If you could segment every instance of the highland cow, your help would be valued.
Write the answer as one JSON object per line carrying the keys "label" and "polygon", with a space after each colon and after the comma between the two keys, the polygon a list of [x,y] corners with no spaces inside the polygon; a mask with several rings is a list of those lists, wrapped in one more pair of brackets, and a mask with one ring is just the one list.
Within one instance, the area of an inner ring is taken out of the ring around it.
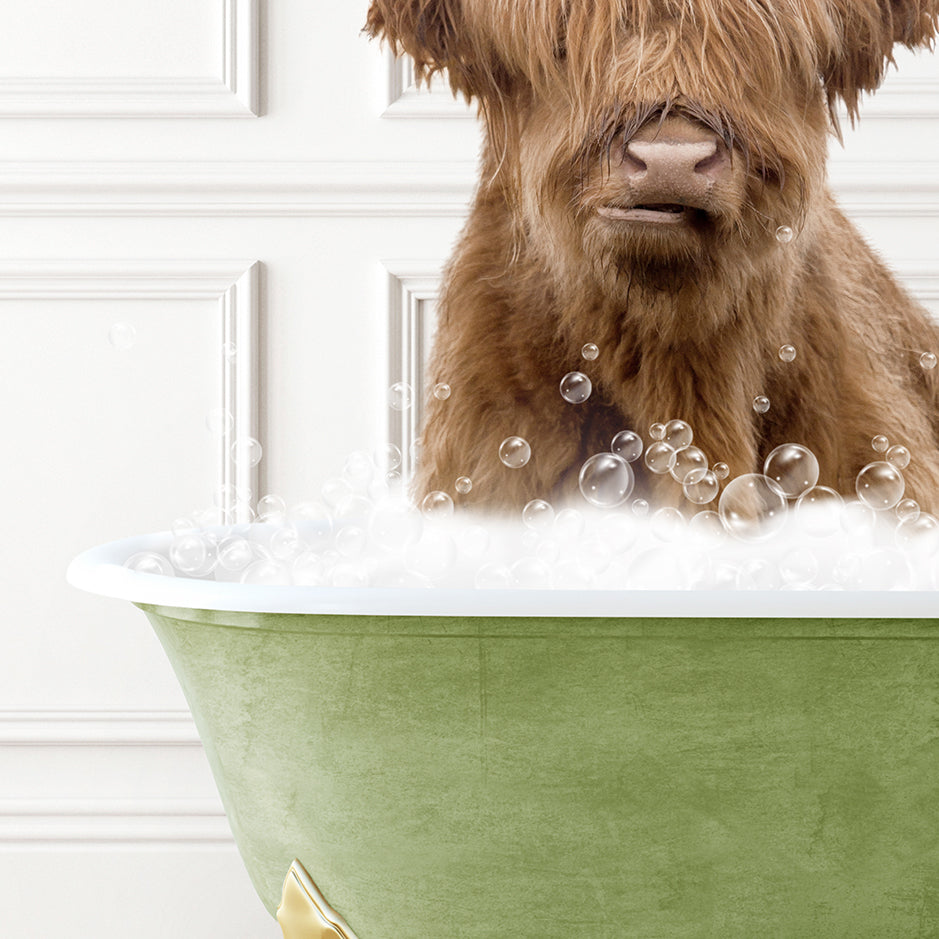
{"label": "highland cow", "polygon": [[[939,12],[938,0],[373,0],[365,28],[413,58],[419,80],[445,69],[453,90],[477,101],[486,126],[480,184],[468,222],[446,273],[430,375],[453,388],[448,400],[429,398],[418,489],[452,491],[456,477],[469,476],[474,486],[457,503],[516,509],[534,497],[561,499],[575,488],[580,465],[626,427],[646,436],[650,424],[675,418],[688,422],[708,459],[728,463],[732,477],[760,471],[767,453],[785,441],[807,445],[819,459],[822,484],[852,494],[857,472],[875,458],[871,438],[880,433],[911,451],[905,493],[933,511],[939,506],[939,381],[927,353],[939,353],[939,328],[907,294],[837,206],[826,183],[826,151],[842,101],[854,122],[861,95],[878,88],[895,46],[930,46]],[[588,401],[571,405],[558,394],[559,380],[574,369],[586,373],[594,385]],[[531,459],[522,470],[505,467],[498,458],[499,443],[512,434],[531,442]],[[681,488],[670,477],[645,474],[646,490],[660,503],[680,504]],[[585,342],[600,348],[594,362],[580,357]],[[761,395],[770,407],[760,414],[752,404]]]}

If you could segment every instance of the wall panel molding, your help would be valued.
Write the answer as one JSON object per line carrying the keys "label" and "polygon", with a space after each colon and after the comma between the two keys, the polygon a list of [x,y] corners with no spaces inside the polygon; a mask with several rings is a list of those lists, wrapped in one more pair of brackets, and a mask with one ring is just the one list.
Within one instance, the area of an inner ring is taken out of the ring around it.
{"label": "wall panel molding", "polygon": [[409,56],[396,57],[387,47],[384,51],[385,57],[386,77],[385,106],[381,116],[393,119],[436,119],[475,120],[477,112],[476,106],[468,104],[461,96],[455,98],[445,75],[438,74],[433,77],[429,87],[419,87],[416,80],[412,60]]}
{"label": "wall panel molding", "polygon": [[16,76],[0,78],[0,118],[221,118],[256,117],[259,112],[258,0],[217,0],[222,6],[222,33],[216,39],[220,46],[221,75],[215,76],[198,76],[173,78],[118,76],[93,79],[72,77]]}
{"label": "wall panel molding", "polygon": [[219,341],[214,366],[217,390],[216,407],[231,413],[231,431],[218,437],[216,477],[218,490],[224,493],[222,508],[235,520],[243,520],[244,506],[236,508],[237,492],[258,492],[259,470],[233,453],[233,442],[252,438],[260,440],[259,385],[260,262],[243,260],[41,259],[0,260],[0,300],[91,300],[215,300]]}

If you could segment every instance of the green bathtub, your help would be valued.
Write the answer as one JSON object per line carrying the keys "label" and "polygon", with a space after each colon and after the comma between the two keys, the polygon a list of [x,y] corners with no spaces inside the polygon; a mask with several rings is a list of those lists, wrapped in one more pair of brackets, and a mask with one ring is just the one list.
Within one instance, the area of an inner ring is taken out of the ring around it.
{"label": "green bathtub", "polygon": [[[135,601],[152,622],[189,701],[242,856],[263,903],[274,914],[290,863],[299,859],[338,925],[286,935],[367,939],[640,939],[696,937],[910,938],[939,936],[939,622],[925,614],[937,607],[935,594],[523,593],[371,591],[263,588],[181,581],[167,589],[156,576],[122,570],[97,549],[70,573],[73,584]],[[257,590],[268,591],[270,613],[237,611],[258,607]],[[319,613],[297,613],[298,595]]]}

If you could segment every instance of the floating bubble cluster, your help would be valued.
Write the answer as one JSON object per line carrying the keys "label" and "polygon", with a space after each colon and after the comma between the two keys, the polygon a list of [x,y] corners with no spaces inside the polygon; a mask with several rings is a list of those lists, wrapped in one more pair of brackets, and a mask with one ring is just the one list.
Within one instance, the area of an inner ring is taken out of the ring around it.
{"label": "floating bubble cluster", "polygon": [[[613,437],[609,451],[594,454],[582,465],[576,501],[555,505],[546,498],[531,499],[515,518],[483,519],[458,507],[475,487],[468,476],[457,477],[450,491],[429,491],[418,506],[410,505],[396,470],[402,456],[395,446],[349,454],[340,475],[326,481],[315,500],[292,505],[273,493],[258,499],[250,522],[226,525],[230,504],[250,502],[250,494],[225,490],[217,494],[214,507],[174,521],[166,552],[137,552],[125,564],[139,573],[257,584],[340,587],[455,587],[485,589],[695,589],[802,590],[939,589],[939,520],[906,496],[903,469],[912,459],[902,444],[877,451],[885,456],[900,449],[900,462],[874,459],[857,474],[856,499],[847,500],[834,490],[820,485],[818,460],[805,446],[789,442],[768,453],[761,471],[730,479],[726,463],[710,464],[686,422],[673,420],[654,425],[661,438],[645,440],[628,428]],[[509,437],[498,457],[523,473],[532,449],[522,437]],[[642,456],[656,481],[658,508],[634,494],[637,463]],[[661,504],[671,486],[674,504]]]}

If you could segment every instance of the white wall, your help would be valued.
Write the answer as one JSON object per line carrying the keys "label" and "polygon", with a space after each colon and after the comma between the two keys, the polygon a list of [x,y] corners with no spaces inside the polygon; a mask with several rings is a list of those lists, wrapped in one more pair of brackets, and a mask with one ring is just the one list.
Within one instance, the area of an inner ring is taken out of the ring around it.
{"label": "white wall", "polygon": [[[441,93],[415,95],[406,73],[360,35],[367,3],[320,0],[124,0],[5,0],[0,57],[0,390],[4,416],[0,587],[0,936],[159,939],[178,936],[275,937],[280,930],[261,908],[241,867],[181,693],[144,616],[128,605],[80,594],[62,581],[66,563],[81,548],[129,534],[168,527],[174,518],[210,502],[217,482],[233,469],[204,425],[206,412],[226,401],[265,446],[256,489],[294,500],[310,495],[353,448],[376,444],[390,432],[384,394],[397,368],[418,376],[415,351],[395,330],[429,310],[439,267],[459,229],[472,188],[478,133],[465,108]],[[939,61],[926,57],[893,77],[843,151],[834,151],[832,176],[848,210],[920,295],[939,310],[939,273],[934,256],[939,220]],[[137,340],[122,351],[107,341],[113,323],[132,323]],[[233,334],[240,352],[235,367],[227,362],[221,345]]]}

